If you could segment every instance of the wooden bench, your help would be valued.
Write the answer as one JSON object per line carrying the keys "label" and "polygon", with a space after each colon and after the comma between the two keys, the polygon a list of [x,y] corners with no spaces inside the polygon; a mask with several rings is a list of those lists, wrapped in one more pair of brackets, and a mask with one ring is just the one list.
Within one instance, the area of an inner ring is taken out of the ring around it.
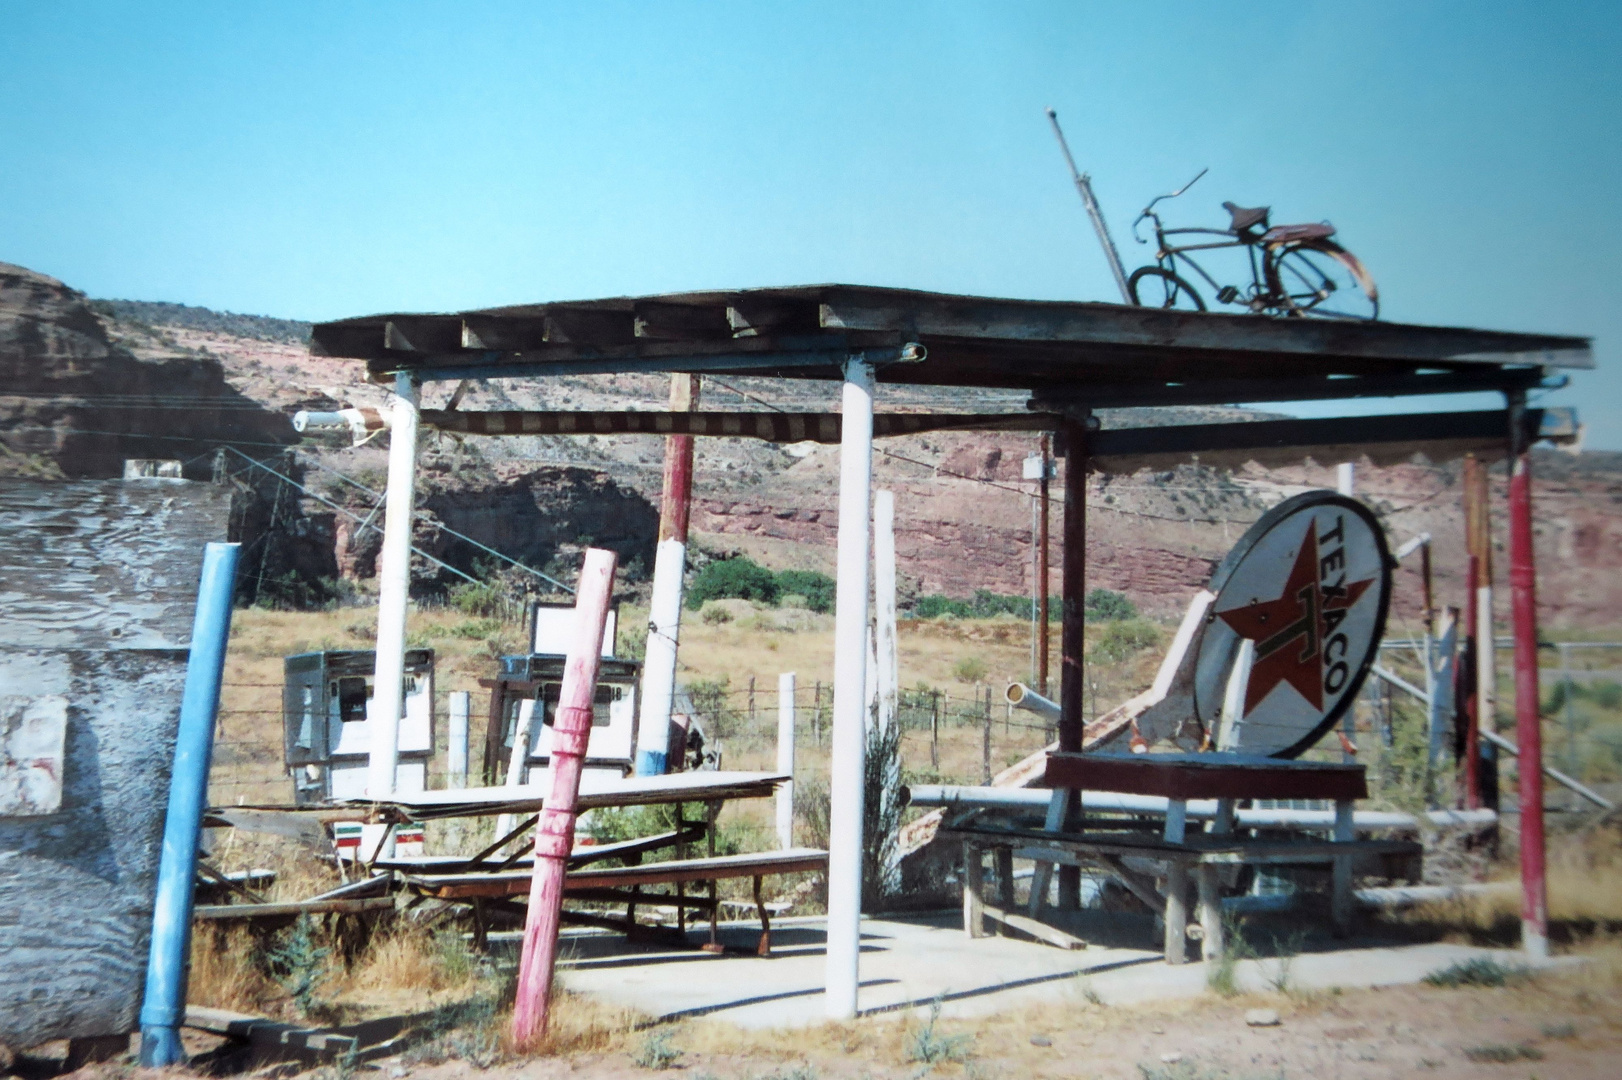
{"label": "wooden bench", "polygon": [[[722,879],[752,878],[755,906],[762,928],[756,955],[770,955],[770,916],[761,894],[762,879],[767,875],[826,870],[827,851],[800,848],[765,852],[675,860],[620,867],[591,867],[570,870],[565,876],[564,898],[597,903],[626,903],[628,916],[623,920],[587,912],[565,911],[565,921],[620,930],[640,936],[656,929],[635,922],[635,909],[640,904],[674,904],[682,917],[691,908],[708,915],[710,927],[709,951],[720,951],[716,933],[720,906],[714,885]],[[420,895],[448,901],[504,900],[529,894],[533,876],[528,870],[478,873],[405,875],[406,884]],[[708,884],[709,895],[686,897],[682,886],[695,883]],[[675,885],[675,893],[643,893],[643,886]]]}

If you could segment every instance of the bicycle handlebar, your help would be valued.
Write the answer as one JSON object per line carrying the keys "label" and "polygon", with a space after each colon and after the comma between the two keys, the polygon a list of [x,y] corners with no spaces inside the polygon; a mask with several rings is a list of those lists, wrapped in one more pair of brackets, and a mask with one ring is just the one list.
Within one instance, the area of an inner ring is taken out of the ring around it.
{"label": "bicycle handlebar", "polygon": [[1151,218],[1156,222],[1157,230],[1160,225],[1158,216],[1153,213],[1153,209],[1157,203],[1163,200],[1178,197],[1184,193],[1209,171],[1209,167],[1204,167],[1189,181],[1174,192],[1158,196],[1147,205],[1133,224],[1133,236],[1141,243],[1148,243],[1138,236],[1137,225],[1146,218]]}

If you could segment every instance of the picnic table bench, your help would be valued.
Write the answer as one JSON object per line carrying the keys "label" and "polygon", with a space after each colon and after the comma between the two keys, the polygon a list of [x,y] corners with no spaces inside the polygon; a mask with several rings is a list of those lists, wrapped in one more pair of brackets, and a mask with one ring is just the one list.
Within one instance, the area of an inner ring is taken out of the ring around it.
{"label": "picnic table bench", "polygon": [[[727,879],[752,878],[755,907],[763,929],[756,951],[759,956],[770,955],[770,914],[761,894],[762,879],[767,875],[822,870],[827,866],[828,852],[816,849],[796,848],[775,851],[680,859],[618,867],[586,867],[567,871],[564,883],[564,898],[594,903],[625,904],[628,912],[623,920],[594,913],[565,910],[565,921],[608,928],[640,935],[659,929],[638,924],[635,919],[636,906],[649,904],[674,905],[683,916],[690,908],[709,916],[710,940],[705,949],[718,952],[717,929],[720,904],[716,896],[716,882]],[[533,878],[532,871],[511,871],[405,875],[406,885],[420,895],[448,901],[505,900],[529,894]],[[686,896],[682,887],[689,884],[708,884],[708,896]],[[657,885],[675,885],[675,893],[644,893],[642,888]]]}
{"label": "picnic table bench", "polygon": [[[965,862],[964,927],[971,937],[985,936],[985,919],[1066,948],[1084,948],[1086,942],[1038,921],[1054,866],[1078,865],[1107,873],[1163,919],[1165,960],[1171,964],[1185,963],[1189,922],[1188,887],[1191,877],[1197,887],[1201,951],[1206,960],[1220,957],[1224,950],[1219,871],[1238,865],[1327,865],[1332,869],[1331,908],[1337,931],[1347,931],[1352,913],[1352,867],[1358,857],[1376,857],[1409,868],[1422,857],[1422,846],[1407,840],[1358,840],[1353,829],[1353,802],[1368,795],[1362,765],[1245,757],[1233,754],[1122,754],[1049,753],[1042,786],[1053,790],[1046,817],[1040,825],[975,809],[959,815],[944,829],[962,842]],[[1313,799],[1334,802],[1333,822],[1326,840],[1299,829],[1296,836],[1254,835],[1236,826],[1235,803],[1244,799]],[[1167,798],[1162,826],[1151,831],[1127,815],[1111,819],[1083,817],[1074,813],[1082,789]],[[1035,861],[1028,913],[1013,912],[1012,860],[1017,857]],[[1188,829],[1188,801],[1216,799],[1217,814],[1207,833]],[[996,904],[985,901],[983,854],[995,854],[998,891]],[[1152,876],[1133,869],[1126,861],[1158,867]]]}

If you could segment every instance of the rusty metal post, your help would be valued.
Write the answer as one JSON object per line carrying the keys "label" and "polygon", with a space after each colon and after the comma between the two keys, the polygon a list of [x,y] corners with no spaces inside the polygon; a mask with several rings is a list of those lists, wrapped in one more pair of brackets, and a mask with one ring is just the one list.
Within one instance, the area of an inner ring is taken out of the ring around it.
{"label": "rusty metal post", "polygon": [[[1488,474],[1484,464],[1471,454],[1464,461],[1464,506],[1468,549],[1476,557],[1477,575],[1474,595],[1475,615],[1475,710],[1478,739],[1481,731],[1496,732],[1496,692],[1497,670],[1494,636],[1493,567]],[[1479,757],[1475,763],[1477,795],[1481,806],[1498,809],[1498,748],[1489,740],[1479,740]]]}
{"label": "rusty metal post", "polygon": [[587,549],[576,592],[576,630],[564,673],[554,721],[551,754],[552,787],[535,829],[534,869],[517,980],[512,1032],[518,1047],[530,1046],[545,1033],[553,979],[567,861],[572,850],[582,767],[592,725],[593,703],[617,557],[611,550]]}
{"label": "rusty metal post", "polygon": [[1525,424],[1525,394],[1518,391],[1509,395],[1510,434],[1509,529],[1509,567],[1514,643],[1518,793],[1520,813],[1520,860],[1522,884],[1522,940],[1524,950],[1533,957],[1547,956],[1547,898],[1543,804],[1543,782],[1535,584],[1536,576],[1532,520],[1530,450]]}
{"label": "rusty metal post", "polygon": [[[1066,458],[1063,515],[1060,714],[1058,726],[1058,743],[1060,751],[1080,752],[1083,743],[1085,676],[1083,661],[1085,649],[1085,616],[1086,492],[1088,465],[1088,418],[1067,421],[1061,430]],[[1062,910],[1074,910],[1080,903],[1080,867],[1060,865],[1058,907]],[[1072,813],[1080,813],[1080,799],[1071,799]]]}
{"label": "rusty metal post", "polygon": [[1037,562],[1038,599],[1037,604],[1038,637],[1037,690],[1044,697],[1049,696],[1049,662],[1050,640],[1049,622],[1050,530],[1050,478],[1052,474],[1052,442],[1050,434],[1041,436],[1042,473],[1039,486],[1039,500]]}

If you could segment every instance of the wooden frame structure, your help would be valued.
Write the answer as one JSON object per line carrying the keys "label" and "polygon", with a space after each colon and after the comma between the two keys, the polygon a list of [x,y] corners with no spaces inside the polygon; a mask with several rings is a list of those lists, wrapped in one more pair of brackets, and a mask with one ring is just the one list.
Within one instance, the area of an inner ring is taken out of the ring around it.
{"label": "wooden frame structure", "polygon": [[[388,520],[410,509],[420,386],[428,382],[635,371],[842,381],[839,639],[836,643],[834,811],[830,858],[828,1013],[838,1019],[856,1014],[861,823],[844,809],[860,802],[861,694],[840,695],[839,685],[860,681],[862,644],[854,639],[867,620],[843,609],[866,603],[865,571],[872,436],[917,425],[1056,430],[1065,468],[1060,750],[1081,750],[1086,507],[1085,474],[1094,468],[1285,455],[1339,460],[1367,449],[1388,460],[1423,452],[1442,459],[1472,448],[1479,457],[1519,456],[1540,436],[1574,434],[1560,417],[1525,408],[1527,390],[1548,386],[1560,370],[1594,366],[1587,338],[1395,324],[1168,311],[1111,304],[1010,300],[840,284],[536,304],[444,314],[384,314],[324,323],[313,328],[312,353],[365,360],[371,378],[396,385],[394,427],[408,445],[392,449]],[[1102,431],[1092,410],[1105,407],[1423,396],[1474,391],[1504,394],[1503,412],[1232,424]],[[443,410],[420,416],[432,426],[520,435],[552,426],[585,434],[621,431],[832,439],[828,416],[780,417],[761,412],[486,416]],[[1031,393],[1029,415],[914,419],[872,413],[874,383],[1022,389]],[[1080,871],[1060,875],[1060,902],[1076,901]],[[1517,632],[1535,643],[1535,627],[1517,624]],[[1511,508],[1530,517],[1529,500]]]}

